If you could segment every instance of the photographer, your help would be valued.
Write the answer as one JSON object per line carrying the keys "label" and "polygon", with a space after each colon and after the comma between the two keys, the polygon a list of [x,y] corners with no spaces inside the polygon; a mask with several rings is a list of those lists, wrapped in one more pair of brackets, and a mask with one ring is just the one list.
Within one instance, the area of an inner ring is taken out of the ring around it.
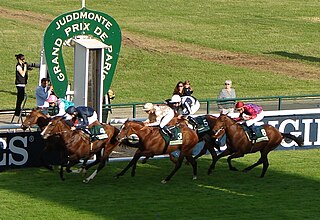
{"label": "photographer", "polygon": [[21,105],[24,99],[25,93],[25,87],[27,83],[28,79],[28,66],[26,62],[25,61],[25,56],[22,54],[17,54],[15,56],[18,62],[17,61],[16,68],[16,72],[15,83],[17,90],[17,96],[15,112],[15,116],[20,116],[21,109]]}

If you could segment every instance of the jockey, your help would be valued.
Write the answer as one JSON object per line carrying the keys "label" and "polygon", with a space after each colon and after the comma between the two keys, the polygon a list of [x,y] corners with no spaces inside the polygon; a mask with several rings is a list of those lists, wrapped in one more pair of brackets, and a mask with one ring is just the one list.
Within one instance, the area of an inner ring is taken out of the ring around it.
{"label": "jockey", "polygon": [[261,106],[249,103],[247,104],[242,103],[244,102],[237,102],[235,106],[236,110],[240,113],[239,117],[235,118],[236,121],[245,121],[245,123],[250,130],[252,134],[252,139],[255,140],[257,139],[254,129],[255,124],[260,121],[264,118],[263,110]]}
{"label": "jockey", "polygon": [[173,95],[169,103],[172,103],[174,108],[179,115],[178,118],[181,119],[186,119],[192,124],[194,128],[197,128],[198,126],[197,121],[196,123],[195,119],[190,116],[198,111],[200,107],[200,103],[199,102],[195,97],[191,96],[184,96],[180,97],[179,95]]}
{"label": "jockey", "polygon": [[75,121],[77,118],[78,120],[78,124],[74,124],[72,129],[86,129],[93,123],[98,120],[97,114],[93,108],[85,106],[79,106],[77,107],[73,106],[69,106],[71,107],[67,108],[66,112],[72,116],[72,120]]}
{"label": "jockey", "polygon": [[49,103],[49,107],[48,109],[51,116],[51,117],[60,116],[65,116],[68,121],[69,119],[70,121],[71,117],[70,115],[66,113],[66,109],[71,106],[74,106],[74,103],[65,99],[59,98],[59,99],[54,95],[50,95],[47,101]]}
{"label": "jockey", "polygon": [[154,105],[151,103],[146,103],[143,108],[144,111],[149,115],[148,118],[144,123],[147,126],[155,126],[159,125],[160,129],[162,129],[162,131],[172,137],[172,133],[171,132],[168,128],[167,125],[171,120],[174,116],[174,112],[172,108],[167,105]]}

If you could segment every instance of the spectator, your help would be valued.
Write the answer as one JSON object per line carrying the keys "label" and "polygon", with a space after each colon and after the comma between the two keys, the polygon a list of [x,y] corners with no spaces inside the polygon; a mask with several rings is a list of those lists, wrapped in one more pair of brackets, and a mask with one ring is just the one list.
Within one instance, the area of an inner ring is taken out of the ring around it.
{"label": "spectator", "polygon": [[17,97],[15,111],[14,115],[16,116],[20,116],[21,110],[21,105],[24,99],[25,95],[25,87],[27,83],[28,79],[28,66],[26,62],[25,61],[25,56],[23,54],[19,54],[15,55],[16,59],[17,59],[16,70],[15,84],[17,89]]}
{"label": "spectator", "polygon": [[174,116],[174,112],[172,108],[170,106],[166,105],[154,105],[151,103],[146,103],[143,108],[144,111],[149,115],[147,120],[143,123],[147,126],[159,126],[162,131],[172,137],[172,133],[171,132],[168,128],[167,125],[171,120]]}
{"label": "spectator", "polygon": [[176,95],[183,96],[183,92],[184,84],[182,81],[179,81],[176,86],[173,92],[173,95]]}
{"label": "spectator", "polygon": [[239,117],[235,118],[236,121],[245,121],[246,126],[248,127],[252,135],[251,138],[252,140],[256,140],[257,138],[255,132],[254,126],[255,126],[257,122],[261,121],[264,117],[264,115],[263,110],[261,106],[249,103],[245,104],[242,102],[237,102],[235,106],[237,111],[240,113]]}
{"label": "spectator", "polygon": [[36,97],[36,101],[37,109],[42,109],[43,113],[46,114],[48,113],[47,110],[49,106],[48,102],[46,101],[49,97],[51,94],[52,90],[52,86],[48,86],[49,82],[50,81],[46,78],[42,78],[41,81],[41,85],[36,88],[35,93]]}
{"label": "spectator", "polygon": [[[220,111],[220,113],[224,114],[233,113],[234,111],[234,107],[235,103],[236,93],[234,88],[232,88],[232,81],[230,80],[226,80],[225,83],[225,88],[221,89],[221,90],[218,97],[218,107]],[[222,99],[227,99],[224,101],[220,99]]]}
{"label": "spectator", "polygon": [[197,99],[192,96],[184,96],[180,97],[179,95],[173,95],[169,103],[171,103],[178,116],[179,119],[186,119],[192,124],[195,129],[199,126],[198,125],[194,118],[193,119],[190,115],[194,114],[198,111],[200,107],[200,103]]}
{"label": "spectator", "polygon": [[183,90],[183,95],[186,96],[191,96],[193,92],[193,90],[190,84],[190,80],[186,80],[183,85],[184,85]]}

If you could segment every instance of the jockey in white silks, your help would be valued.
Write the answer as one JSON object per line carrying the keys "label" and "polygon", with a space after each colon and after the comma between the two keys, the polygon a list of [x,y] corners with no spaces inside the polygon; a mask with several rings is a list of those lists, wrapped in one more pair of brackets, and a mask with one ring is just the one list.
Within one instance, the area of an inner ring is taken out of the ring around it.
{"label": "jockey in white silks", "polygon": [[167,105],[154,105],[151,103],[146,103],[143,108],[143,109],[149,116],[147,120],[143,123],[147,126],[159,126],[162,130],[162,131],[170,136],[172,136],[172,134],[170,130],[168,129],[167,125],[171,120],[174,116],[175,114],[173,109]]}

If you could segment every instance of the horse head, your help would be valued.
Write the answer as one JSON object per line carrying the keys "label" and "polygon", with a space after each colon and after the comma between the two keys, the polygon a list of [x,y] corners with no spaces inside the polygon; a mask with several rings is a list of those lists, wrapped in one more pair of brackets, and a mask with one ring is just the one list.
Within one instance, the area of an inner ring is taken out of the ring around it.
{"label": "horse head", "polygon": [[135,134],[136,134],[138,130],[143,129],[141,128],[145,127],[143,122],[135,121],[131,121],[127,120],[121,127],[119,132],[117,136],[117,140],[120,142],[122,142],[126,140],[130,139],[130,135]]}
{"label": "horse head", "polygon": [[26,118],[22,123],[21,128],[24,130],[31,127],[35,125],[37,125],[41,128],[45,127],[48,124],[49,118],[39,110],[33,109],[26,117]]}
{"label": "horse head", "polygon": [[44,140],[51,136],[55,135],[59,135],[65,132],[70,131],[70,127],[63,119],[65,118],[61,117],[54,117],[56,118],[52,119],[41,133],[41,134]]}
{"label": "horse head", "polygon": [[232,120],[229,116],[222,114],[217,118],[216,117],[215,122],[214,124],[212,128],[211,126],[211,129],[213,133],[213,138],[220,138],[225,132],[225,131],[230,125],[235,123],[233,119]]}

